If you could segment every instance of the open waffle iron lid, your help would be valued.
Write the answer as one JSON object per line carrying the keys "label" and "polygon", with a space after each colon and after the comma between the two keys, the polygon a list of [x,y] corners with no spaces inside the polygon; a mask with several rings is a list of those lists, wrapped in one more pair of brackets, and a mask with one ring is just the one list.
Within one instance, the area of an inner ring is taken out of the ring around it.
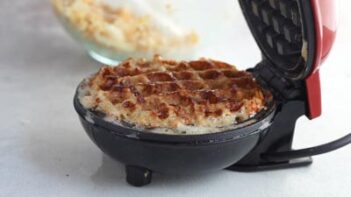
{"label": "open waffle iron lid", "polygon": [[256,68],[258,74],[271,86],[277,85],[280,92],[289,100],[296,99],[296,91],[286,90],[292,87],[301,92],[300,99],[305,100],[307,105],[307,111],[306,115],[311,119],[318,117],[321,113],[321,98],[319,74],[319,66],[325,59],[329,53],[335,40],[336,30],[335,1],[331,0],[322,1],[316,0],[239,0],[244,15],[250,29],[263,55],[263,61]]}
{"label": "open waffle iron lid", "polygon": [[315,32],[312,8],[311,9],[310,1],[300,0],[269,0],[265,1],[259,0],[240,0],[240,4],[245,17],[251,31],[263,55],[263,57],[270,65],[274,69],[274,73],[290,80],[297,80],[304,79],[310,74],[312,70],[315,51]]}

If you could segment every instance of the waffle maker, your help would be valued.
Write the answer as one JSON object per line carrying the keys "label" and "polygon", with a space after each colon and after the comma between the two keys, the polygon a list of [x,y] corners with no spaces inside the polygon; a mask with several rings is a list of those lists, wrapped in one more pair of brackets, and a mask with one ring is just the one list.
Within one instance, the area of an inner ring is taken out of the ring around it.
{"label": "waffle maker", "polygon": [[319,66],[326,58],[333,44],[336,32],[335,23],[334,0],[239,0],[244,15],[250,29],[262,53],[262,60],[253,68],[249,69],[263,87],[271,90],[274,95],[274,101],[267,110],[261,111],[254,120],[235,129],[218,133],[199,135],[165,135],[138,131],[128,126],[121,126],[105,121],[102,114],[92,112],[82,107],[78,100],[78,89],[74,99],[74,106],[80,117],[82,125],[93,142],[103,151],[112,157],[126,165],[127,182],[135,186],[142,186],[151,182],[152,172],[156,172],[168,174],[193,174],[215,170],[226,169],[236,171],[255,171],[288,168],[311,165],[312,161],[311,156],[328,152],[349,144],[351,140],[351,134],[332,142],[315,147],[298,150],[292,150],[292,142],[296,120],[301,116],[305,115],[311,120],[321,115],[321,101],[319,71]]}

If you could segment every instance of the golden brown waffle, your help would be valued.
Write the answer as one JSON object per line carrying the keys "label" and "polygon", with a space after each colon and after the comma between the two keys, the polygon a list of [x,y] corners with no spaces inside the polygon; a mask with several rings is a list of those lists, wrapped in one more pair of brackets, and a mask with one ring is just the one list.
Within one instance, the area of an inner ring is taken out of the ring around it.
{"label": "golden brown waffle", "polygon": [[89,83],[85,87],[88,93],[81,98],[81,102],[84,106],[104,113],[108,116],[119,121],[123,121],[143,127],[148,128],[186,128],[187,126],[200,127],[211,127],[211,128],[228,126],[245,120],[257,113],[265,107],[265,95],[263,91],[249,72],[239,71],[233,66],[226,63],[212,60],[204,59],[189,62],[183,61],[180,62],[165,60],[156,55],[152,61],[130,59],[123,62],[119,65],[115,67],[102,67],[99,72],[89,79]]}

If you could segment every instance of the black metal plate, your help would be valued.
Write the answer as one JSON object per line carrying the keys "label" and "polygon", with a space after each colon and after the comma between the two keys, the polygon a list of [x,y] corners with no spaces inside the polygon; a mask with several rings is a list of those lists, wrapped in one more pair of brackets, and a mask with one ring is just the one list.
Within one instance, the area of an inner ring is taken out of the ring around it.
{"label": "black metal plate", "polygon": [[[251,31],[263,54],[265,59],[268,59],[278,72],[284,77],[295,80],[305,78],[309,73],[312,66],[314,54],[314,44],[315,42],[313,16],[309,1],[301,0],[239,0],[244,14]],[[304,47],[306,51],[307,57],[303,57],[302,51]]]}

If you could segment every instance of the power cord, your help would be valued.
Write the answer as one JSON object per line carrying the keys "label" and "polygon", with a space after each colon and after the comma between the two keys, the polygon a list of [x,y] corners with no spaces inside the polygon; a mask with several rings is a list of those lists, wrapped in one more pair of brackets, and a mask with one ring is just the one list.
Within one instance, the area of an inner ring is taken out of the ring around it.
{"label": "power cord", "polygon": [[338,149],[351,143],[351,133],[347,135],[334,141],[321,145],[309,148],[302,149],[298,150],[294,150],[281,152],[266,153],[262,154],[262,158],[269,161],[274,162],[278,162],[287,161],[293,159],[301,158],[306,157],[317,155],[330,152],[334,150]]}

